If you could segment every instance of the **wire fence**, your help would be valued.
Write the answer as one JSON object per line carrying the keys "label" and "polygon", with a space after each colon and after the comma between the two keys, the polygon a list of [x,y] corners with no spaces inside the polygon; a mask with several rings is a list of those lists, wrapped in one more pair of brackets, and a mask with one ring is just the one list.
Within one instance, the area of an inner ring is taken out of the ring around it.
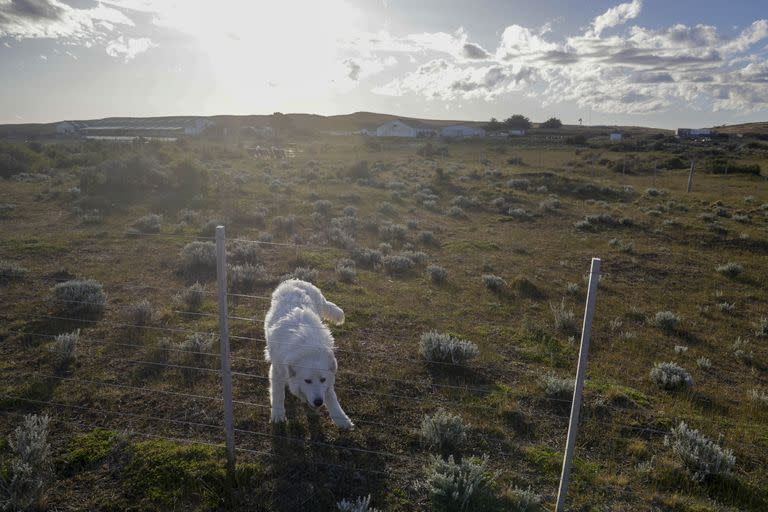
{"label": "wire fence", "polygon": [[[52,346],[41,352],[27,374],[29,381],[56,383],[47,398],[7,392],[0,394],[6,406],[1,415],[21,415],[30,410],[59,410],[54,419],[75,431],[103,424],[136,436],[207,445],[226,450],[225,425],[209,418],[221,419],[226,407],[238,406],[232,431],[235,452],[271,460],[280,454],[274,443],[335,452],[329,461],[313,457],[311,464],[381,476],[389,475],[398,466],[424,465],[428,460],[425,452],[412,449],[408,441],[418,438],[422,415],[439,408],[469,410],[480,419],[498,418],[501,404],[514,401],[525,418],[533,424],[551,423],[560,433],[548,441],[547,448],[561,454],[565,443],[565,429],[573,399],[560,396],[507,396],[501,393],[499,404],[487,399],[500,391],[492,384],[456,383],[456,376],[474,377],[479,367],[454,361],[428,361],[418,354],[335,348],[340,361],[337,389],[361,435],[352,434],[332,442],[283,433],[271,426],[271,431],[256,429],[254,425],[269,426],[268,361],[252,355],[254,349],[261,351],[266,341],[261,324],[265,315],[246,316],[238,312],[238,306],[220,302],[218,312],[184,310],[175,305],[169,311],[185,322],[181,325],[172,325],[173,318],[163,318],[164,325],[118,321],[114,318],[126,310],[108,303],[102,318],[89,318],[61,313],[60,304],[90,306],[98,302],[43,298],[26,286],[25,291],[5,294],[2,299],[40,303],[41,310],[10,319],[12,323],[0,331],[17,339],[55,340],[61,328],[62,321],[70,328],[84,325],[78,356],[81,367],[64,374],[52,367],[45,354],[58,354]],[[218,386],[223,384],[222,353],[185,348],[181,345],[159,345],[140,340],[93,332],[107,329],[157,333],[164,336],[208,336],[223,344],[227,340],[250,342],[226,358],[237,366],[228,374],[235,379],[235,397],[228,401],[225,396],[178,389],[178,383],[170,378],[151,386],[130,382],[131,374],[116,369],[98,378],[79,376],[88,364],[103,369],[124,365],[214,376]],[[658,426],[660,418],[642,418],[640,412],[607,405],[608,410],[614,417],[613,426],[632,435],[661,438],[670,432]],[[509,450],[510,436],[470,429],[470,438],[480,442],[499,465],[520,455]],[[538,381],[546,369],[508,357],[490,363],[513,385],[509,376]],[[224,319],[252,324],[258,335],[232,334],[218,327],[187,325],[191,322],[207,322]],[[188,288],[117,282],[109,282],[104,288],[132,293],[149,290],[179,294]],[[210,297],[256,300],[264,311],[271,296],[230,292],[220,289],[200,292]],[[763,425],[697,417],[694,422],[747,431],[764,432]],[[356,365],[344,365],[358,358],[381,362],[392,371],[380,373],[355,371]],[[138,413],[144,399],[171,403],[169,415]],[[70,281],[67,277],[27,274],[24,282],[48,285]],[[298,252],[309,247],[289,243],[265,242],[236,238],[228,242],[263,244]],[[165,234],[140,234],[155,239],[165,236],[178,241],[216,240],[212,237],[169,236]],[[92,398],[109,392],[124,393],[128,398],[112,403]],[[733,438],[729,442],[745,450],[759,450],[765,447]],[[395,421],[381,421],[373,406],[395,412]],[[179,417],[179,405],[199,402],[209,405],[194,407]],[[376,347],[377,336],[363,333],[357,339]],[[415,342],[411,337],[387,335],[389,342]],[[353,453],[352,464],[334,463],[334,457],[343,459]],[[593,422],[599,417],[586,410],[583,422]],[[438,378],[429,371],[424,374],[423,368],[443,370]],[[363,396],[369,401],[358,404],[351,396]],[[416,378],[403,378],[401,373],[424,375]],[[84,417],[98,418],[99,422],[83,423]],[[0,280],[17,276],[0,273]],[[324,250],[328,247],[312,246],[312,250]],[[298,364],[296,368],[319,369]],[[686,418],[666,417],[676,422]],[[258,381],[258,389],[247,382]]]}

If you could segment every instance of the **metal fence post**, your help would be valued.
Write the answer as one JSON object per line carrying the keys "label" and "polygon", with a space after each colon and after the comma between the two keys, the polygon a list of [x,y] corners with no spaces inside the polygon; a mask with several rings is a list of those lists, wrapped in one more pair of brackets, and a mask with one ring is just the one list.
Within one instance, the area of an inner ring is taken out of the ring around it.
{"label": "metal fence post", "polygon": [[225,227],[220,225],[216,229],[216,258],[220,338],[221,374],[223,393],[224,424],[227,454],[227,470],[229,475],[233,475],[235,467],[235,450],[233,416],[232,388],[231,375],[228,321],[227,286],[226,264]]}
{"label": "metal fence post", "polygon": [[694,171],[695,167],[695,161],[691,160],[691,166],[688,178],[687,187],[687,193],[690,193],[692,188]]}
{"label": "metal fence post", "polygon": [[596,298],[596,294],[599,278],[601,260],[597,258],[592,258],[588,290],[583,325],[577,372],[573,395],[569,426],[556,507],[556,512],[563,512],[568,488],[573,455],[578,429],[584,381],[587,363],[592,323]]}

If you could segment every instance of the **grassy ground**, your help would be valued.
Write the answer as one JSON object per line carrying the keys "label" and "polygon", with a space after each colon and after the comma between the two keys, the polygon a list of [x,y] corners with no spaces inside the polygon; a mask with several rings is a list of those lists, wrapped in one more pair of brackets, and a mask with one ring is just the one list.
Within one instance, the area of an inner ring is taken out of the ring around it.
{"label": "grassy ground", "polygon": [[[768,392],[766,337],[758,336],[756,324],[767,315],[768,193],[763,176],[696,174],[692,193],[685,193],[688,170],[650,172],[631,165],[627,174],[613,171],[613,162],[664,160],[664,151],[631,153],[594,149],[477,142],[448,145],[448,156],[425,158],[415,152],[422,143],[388,141],[377,147],[355,139],[299,140],[297,158],[286,161],[257,161],[237,145],[195,143],[117,148],[107,145],[85,146],[68,161],[99,161],[138,152],[153,157],[163,169],[184,157],[196,158],[212,175],[206,195],[185,201],[150,188],[131,200],[96,201],[70,190],[79,184],[80,165],[69,164],[28,181],[2,181],[0,203],[14,205],[1,220],[0,259],[18,263],[30,271],[23,279],[2,279],[0,343],[0,433],[9,435],[25,413],[46,411],[53,417],[51,433],[57,478],[47,503],[60,510],[103,509],[199,509],[330,510],[341,498],[371,494],[374,506],[386,510],[428,510],[429,500],[420,484],[428,457],[417,436],[423,415],[442,407],[461,416],[471,428],[463,456],[488,456],[501,501],[512,487],[533,488],[553,508],[566,432],[570,396],[545,396],[543,376],[573,377],[578,353],[578,333],[555,329],[553,307],[565,304],[580,326],[590,257],[601,256],[603,276],[598,293],[583,413],[569,501],[573,510],[765,510],[768,506],[768,405],[750,399],[750,390]],[[220,401],[179,395],[221,396],[216,372],[193,372],[191,379],[170,364],[217,368],[217,357],[203,356],[192,363],[172,348],[188,337],[184,330],[217,332],[214,275],[181,272],[179,252],[209,220],[224,220],[230,237],[253,239],[271,232],[274,242],[303,244],[298,254],[294,245],[262,245],[260,259],[274,279],[246,291],[249,296],[267,297],[279,277],[302,265],[319,270],[318,286],[347,313],[347,323],[333,330],[339,349],[338,395],[357,428],[349,433],[337,431],[324,413],[317,417],[289,399],[289,424],[273,428],[268,422],[267,366],[262,360],[262,319],[269,302],[257,297],[231,298],[230,315],[257,320],[231,319],[233,363],[234,389],[239,464],[233,490],[227,488],[220,429],[222,413]],[[434,285],[421,264],[400,275],[358,265],[355,283],[340,282],[333,269],[351,250],[327,243],[330,221],[349,205],[357,209],[356,246],[375,248],[383,242],[378,227],[387,222],[406,225],[405,239],[391,242],[393,254],[411,246],[448,271],[448,281]],[[692,483],[664,442],[665,434],[682,419],[722,443],[736,455],[734,475]],[[107,293],[107,311],[84,322],[67,319],[49,299],[52,284],[73,277],[99,280]],[[430,329],[450,333],[478,344],[481,354],[465,368],[424,364],[418,350],[419,336]],[[690,371],[696,384],[687,391],[660,390],[648,377],[654,362],[674,361]],[[54,369],[50,335],[81,329],[78,359],[66,372]],[[210,293],[196,316],[173,302],[174,293],[198,280],[205,282]],[[125,307],[147,298],[156,310],[147,329],[128,328]],[[130,224],[150,211],[164,215],[160,234],[126,236]],[[654,314],[668,309],[682,318],[678,328],[665,332],[654,325]],[[728,261],[741,264],[744,273],[729,279],[714,269]],[[507,284],[497,293],[484,287],[482,274],[498,274]],[[272,218],[295,215],[294,234],[279,232]],[[368,161],[368,180],[350,178],[350,166],[362,160]],[[466,197],[463,217],[445,215],[457,195]],[[591,214],[613,219],[580,230],[574,225]],[[438,197],[432,209],[425,208],[418,191],[426,186]],[[328,216],[312,216],[318,198],[332,202]],[[768,164],[759,151],[740,160]],[[421,230],[434,233],[432,244],[418,241]],[[733,344],[739,338],[750,341],[737,355]],[[179,223],[181,206],[195,212]],[[712,363],[706,370],[696,363],[702,356]],[[191,445],[163,438],[199,441]],[[11,447],[0,444],[4,460]]]}

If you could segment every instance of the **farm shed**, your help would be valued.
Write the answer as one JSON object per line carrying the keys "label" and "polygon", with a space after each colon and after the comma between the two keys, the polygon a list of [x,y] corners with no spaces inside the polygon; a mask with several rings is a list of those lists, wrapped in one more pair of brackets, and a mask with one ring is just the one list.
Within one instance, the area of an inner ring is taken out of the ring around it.
{"label": "farm shed", "polygon": [[194,136],[202,134],[206,129],[213,125],[212,121],[204,118],[194,117],[167,117],[165,118],[109,118],[88,123],[83,132],[88,136],[127,136],[150,137],[165,137]]}
{"label": "farm shed", "polygon": [[445,127],[441,130],[441,137],[454,138],[477,137],[483,137],[487,134],[483,128],[460,125],[456,125]]}
{"label": "farm shed", "polygon": [[612,142],[617,142],[622,140],[623,138],[623,134],[619,132],[611,132],[609,136],[609,140]]}
{"label": "farm shed", "polygon": [[87,126],[86,123],[79,121],[64,121],[56,125],[56,133],[60,135],[72,135],[79,134]]}
{"label": "farm shed", "polygon": [[438,130],[431,126],[420,123],[412,122],[406,123],[400,120],[392,120],[380,126],[376,129],[376,136],[383,137],[434,137],[438,135]]}

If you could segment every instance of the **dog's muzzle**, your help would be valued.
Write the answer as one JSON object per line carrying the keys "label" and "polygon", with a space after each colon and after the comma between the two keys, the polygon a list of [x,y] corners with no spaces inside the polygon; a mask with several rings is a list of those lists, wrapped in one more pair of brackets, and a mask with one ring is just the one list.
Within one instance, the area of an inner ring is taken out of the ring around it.
{"label": "dog's muzzle", "polygon": [[323,405],[323,400],[320,398],[316,398],[313,402],[314,407],[319,407]]}

